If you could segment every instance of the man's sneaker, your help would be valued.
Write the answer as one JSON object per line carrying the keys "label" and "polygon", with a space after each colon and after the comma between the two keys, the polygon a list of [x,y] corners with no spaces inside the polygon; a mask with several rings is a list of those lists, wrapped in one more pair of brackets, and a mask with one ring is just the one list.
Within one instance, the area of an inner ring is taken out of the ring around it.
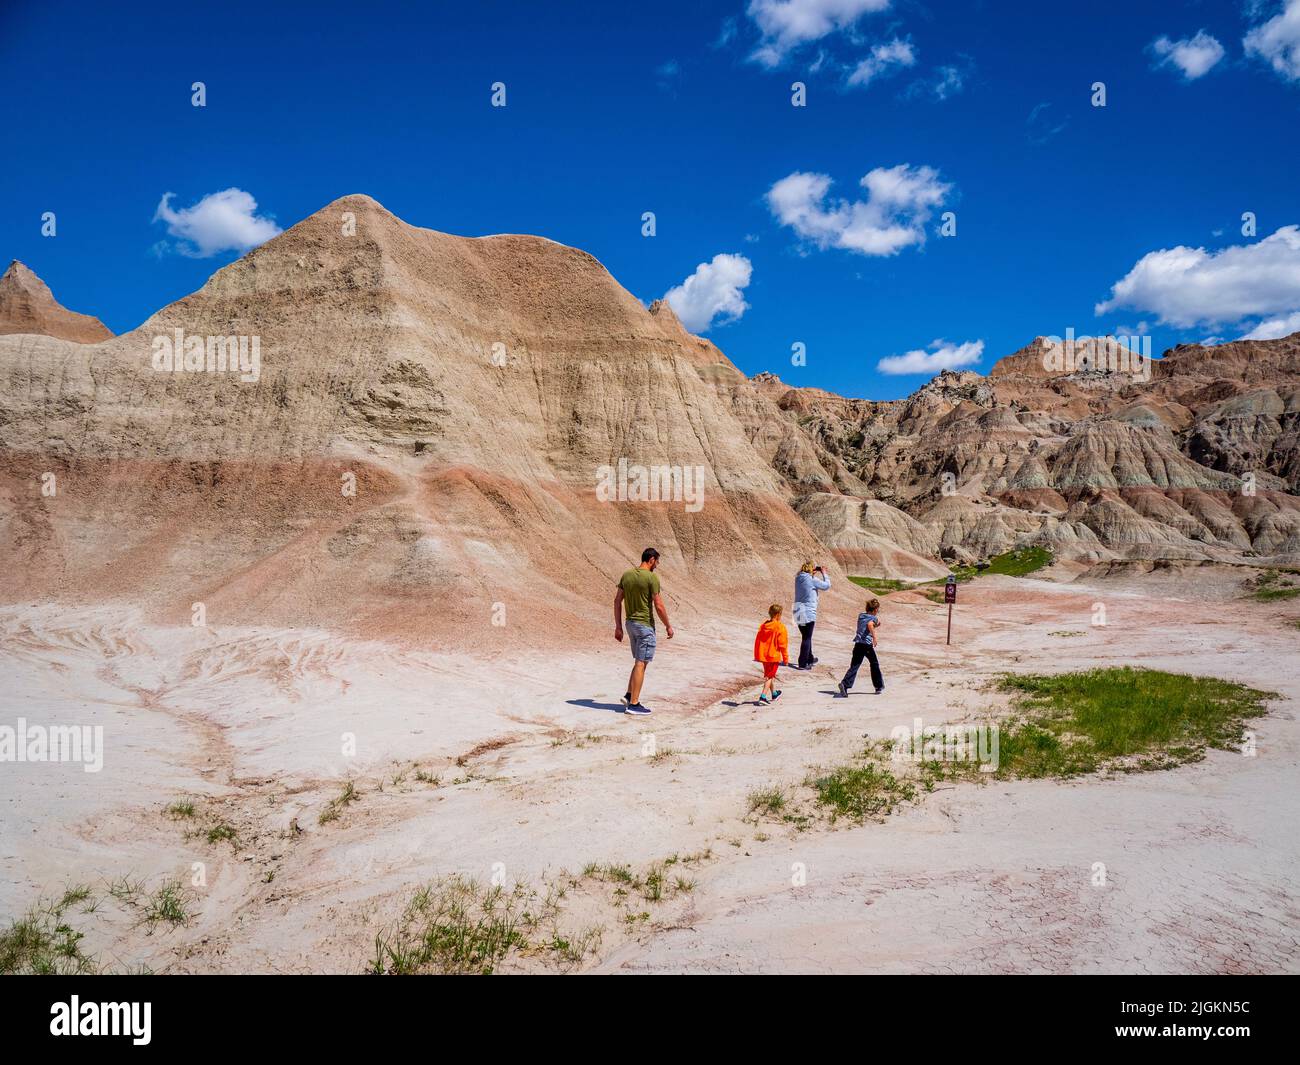
{"label": "man's sneaker", "polygon": [[848,693],[848,689],[843,681],[840,681],[838,685],[838,693],[840,697],[847,697]]}
{"label": "man's sneaker", "polygon": [[645,707],[639,703],[629,703],[626,708],[626,714],[642,716],[651,714],[651,710]]}
{"label": "man's sneaker", "polygon": [[782,695],[781,690],[774,690],[772,696],[772,700],[773,702]]}
{"label": "man's sneaker", "polygon": [[875,694],[882,694],[884,690],[883,686],[880,687],[875,689]]}

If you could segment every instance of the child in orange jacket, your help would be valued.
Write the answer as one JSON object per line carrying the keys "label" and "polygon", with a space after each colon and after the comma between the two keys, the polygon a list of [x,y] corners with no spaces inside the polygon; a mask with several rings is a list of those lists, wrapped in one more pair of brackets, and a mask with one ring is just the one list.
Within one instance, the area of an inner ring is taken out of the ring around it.
{"label": "child in orange jacket", "polygon": [[758,700],[758,704],[768,704],[780,696],[781,691],[774,688],[778,665],[788,665],[788,632],[781,620],[782,608],[779,604],[772,604],[769,609],[769,619],[761,624],[755,639],[754,660],[762,664],[764,669],[764,682],[762,691]]}

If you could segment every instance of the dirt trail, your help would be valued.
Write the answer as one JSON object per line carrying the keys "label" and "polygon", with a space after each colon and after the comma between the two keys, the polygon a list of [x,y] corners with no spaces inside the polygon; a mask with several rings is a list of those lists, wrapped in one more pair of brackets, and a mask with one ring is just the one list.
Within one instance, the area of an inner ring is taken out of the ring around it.
{"label": "dirt trail", "polygon": [[[829,598],[818,632],[819,667],[782,675],[783,697],[770,709],[753,706],[759,674],[745,662],[753,625],[728,618],[662,643],[646,687],[655,715],[635,721],[616,711],[629,660],[619,644],[543,662],[417,653],[313,631],[167,629],[145,626],[128,610],[7,609],[0,618],[12,707],[32,720],[106,725],[105,770],[89,775],[70,765],[6,765],[0,785],[3,915],[74,882],[125,875],[189,878],[197,861],[205,874],[189,925],[151,935],[117,923],[87,933],[103,954],[174,971],[361,971],[378,930],[422,882],[453,873],[533,884],[601,862],[644,866],[672,855],[710,855],[692,867],[695,890],[658,905],[640,925],[606,926],[600,950],[582,964],[605,971],[1298,971],[1300,845],[1286,828],[1300,815],[1295,773],[1300,762],[1293,606],[1205,600],[1205,587],[1114,582],[1090,587],[988,577],[962,589],[951,649],[943,645],[943,608],[903,595],[886,601],[881,652],[888,691],[834,699],[834,682],[847,660],[856,592]],[[1124,663],[1223,676],[1285,695],[1258,727],[1258,757],[1215,752],[1195,766],[1116,779],[944,786],[880,824],[802,829],[747,815],[751,791],[776,786],[795,792],[810,768],[835,764],[895,725],[960,719],[1000,704],[984,683],[1000,670],[1055,670]],[[351,780],[362,796],[322,825],[320,816]],[[196,802],[194,821],[168,820],[163,808],[182,796]],[[591,903],[589,884],[572,890],[575,913]],[[208,843],[207,830],[229,825],[235,840]],[[1096,862],[1106,865],[1107,886],[1093,886]],[[1102,602],[1108,625],[1091,624]]]}

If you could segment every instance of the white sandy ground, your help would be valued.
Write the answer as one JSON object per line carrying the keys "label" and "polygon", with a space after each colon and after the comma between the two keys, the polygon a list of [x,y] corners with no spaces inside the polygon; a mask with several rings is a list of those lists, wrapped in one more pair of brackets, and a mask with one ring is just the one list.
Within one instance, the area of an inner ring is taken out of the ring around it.
{"label": "white sandy ground", "polygon": [[[105,726],[105,769],[94,775],[68,764],[0,764],[0,916],[8,919],[73,884],[104,885],[127,874],[152,885],[204,868],[185,927],[149,926],[111,900],[72,921],[102,965],[174,972],[361,971],[417,886],[451,873],[543,886],[571,873],[560,917],[565,933],[599,927],[599,946],[574,968],[606,972],[1300,972],[1300,749],[1297,605],[1245,602],[1234,581],[1151,576],[1138,581],[1077,585],[987,577],[962,588],[953,649],[943,647],[944,609],[904,594],[886,602],[881,654],[889,689],[877,698],[865,676],[849,700],[830,697],[848,654],[859,591],[838,589],[824,597],[815,673],[783,673],[784,696],[773,708],[756,709],[757,669],[747,662],[757,617],[663,637],[645,689],[654,716],[635,720],[614,712],[630,660],[624,644],[529,660],[413,653],[318,632],[165,629],[144,625],[129,608],[10,607],[0,611],[1,721]],[[1126,663],[1224,677],[1283,694],[1257,726],[1257,756],[1212,751],[1203,762],[1167,771],[1078,780],[944,785],[878,824],[797,827],[747,816],[749,792],[777,784],[806,804],[800,784],[811,768],[843,763],[862,743],[918,716],[931,725],[1006,706],[985,684],[996,672],[1061,670]],[[621,899],[580,871],[590,862],[645,866],[674,854],[710,856],[681,866],[695,885],[656,903]],[[195,801],[202,826],[228,822],[239,840],[211,845],[162,811],[185,796]],[[317,817],[348,779],[363,797],[326,826]],[[539,955],[513,960],[506,969],[548,969],[555,959]],[[1090,624],[1096,602],[1106,604],[1107,626]],[[342,755],[343,733],[355,734],[357,755]],[[791,885],[796,862],[808,870],[805,886]],[[437,785],[415,780],[414,765],[439,778]],[[1106,865],[1106,886],[1092,884],[1096,862]]]}

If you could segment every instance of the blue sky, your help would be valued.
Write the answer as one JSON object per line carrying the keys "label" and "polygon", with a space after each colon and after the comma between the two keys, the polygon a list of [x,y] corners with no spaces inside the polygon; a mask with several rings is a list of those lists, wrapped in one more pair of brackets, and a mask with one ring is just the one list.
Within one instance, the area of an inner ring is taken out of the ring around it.
{"label": "blue sky", "polygon": [[[1300,329],[1300,170],[1300,3],[917,3],[910,0],[742,0],[641,5],[534,3],[111,5],[7,0],[0,8],[0,119],[9,151],[0,175],[0,257],[22,259],[49,283],[60,301],[122,332],[199,286],[238,249],[201,256],[194,240],[246,242],[291,225],[344,193],[367,192],[409,223],[465,235],[532,232],[591,251],[635,295],[648,302],[701,274],[673,297],[744,371],[874,399],[909,394],[947,359],[981,371],[1034,336],[1149,329],[1156,354],[1178,342]],[[220,211],[185,211],[226,189],[243,190]],[[506,107],[491,107],[492,83],[506,84]],[[806,84],[806,107],[791,106],[793,81]],[[206,107],[191,106],[193,82],[206,83]],[[56,213],[57,236],[41,236],[45,211]],[[956,236],[939,234],[946,211],[956,213]],[[790,365],[793,343],[806,345],[806,366]],[[1106,107],[1092,106],[1093,83],[1105,82]],[[655,212],[656,235],[642,236],[645,211]],[[1244,211],[1255,214],[1255,233],[1242,234]],[[171,223],[155,215],[167,192]]]}

